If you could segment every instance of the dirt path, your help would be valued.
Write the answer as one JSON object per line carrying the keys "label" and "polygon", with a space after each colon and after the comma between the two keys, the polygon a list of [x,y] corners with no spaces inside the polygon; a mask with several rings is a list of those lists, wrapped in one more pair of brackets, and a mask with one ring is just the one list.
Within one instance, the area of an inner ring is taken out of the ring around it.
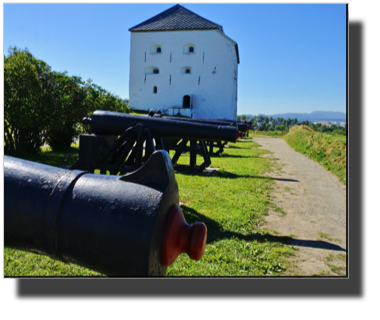
{"label": "dirt path", "polygon": [[253,138],[262,148],[272,152],[269,157],[277,163],[280,169],[267,175],[276,180],[276,184],[272,193],[274,205],[282,209],[270,210],[266,218],[267,224],[263,227],[269,229],[275,234],[294,238],[289,243],[297,247],[296,256],[291,259],[292,267],[285,272],[287,276],[294,275],[309,276],[316,275],[331,276],[346,275],[346,186],[339,181],[337,177],[325,169],[316,162],[293,150],[286,142],[279,138]]}

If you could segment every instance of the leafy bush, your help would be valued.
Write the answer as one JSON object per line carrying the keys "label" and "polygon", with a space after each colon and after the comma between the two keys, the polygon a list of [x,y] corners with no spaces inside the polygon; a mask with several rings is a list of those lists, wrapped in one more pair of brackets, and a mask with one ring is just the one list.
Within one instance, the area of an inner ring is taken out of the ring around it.
{"label": "leafy bush", "polygon": [[66,72],[62,73],[56,72],[51,72],[51,80],[49,88],[50,95],[50,99],[49,103],[53,106],[53,110],[51,114],[51,120],[46,131],[46,139],[48,144],[55,150],[65,149],[69,148],[74,138],[78,134],[78,130],[76,126],[88,113],[91,107],[91,106],[87,98],[87,89],[80,77],[72,76],[73,77],[67,76]]}
{"label": "leafy bush", "polygon": [[44,131],[48,125],[52,107],[48,102],[49,96],[47,89],[50,75],[50,67],[44,62],[33,57],[27,49],[21,50],[14,47],[9,49],[9,55],[4,60],[4,153],[12,155],[19,154],[31,154],[39,151],[44,142]]}
{"label": "leafy bush", "polygon": [[81,121],[85,116],[91,116],[96,109],[127,113],[131,113],[131,108],[117,96],[110,93],[93,83],[90,79],[86,82],[82,81],[81,77],[75,76],[68,76],[66,72],[59,72],[51,71],[51,67],[44,62],[33,57],[28,49],[22,50],[15,47],[10,47],[8,56],[4,61],[4,89],[5,93],[4,102],[5,107],[4,118],[4,153],[9,154],[31,154],[39,152],[41,146],[46,142],[55,150],[69,148],[74,139],[82,128]]}

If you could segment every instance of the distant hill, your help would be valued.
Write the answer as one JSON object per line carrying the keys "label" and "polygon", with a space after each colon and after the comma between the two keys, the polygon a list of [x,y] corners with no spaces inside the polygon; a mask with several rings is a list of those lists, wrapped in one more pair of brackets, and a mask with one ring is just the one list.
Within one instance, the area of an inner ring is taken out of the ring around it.
{"label": "distant hill", "polygon": [[[288,118],[293,119],[297,118],[296,119],[300,122],[307,120],[310,122],[317,122],[326,121],[330,122],[334,121],[341,122],[346,122],[346,114],[341,112],[321,111],[314,111],[316,112],[308,113],[289,113],[269,115],[261,114],[258,115],[264,116],[271,117],[275,119],[278,118],[282,118],[286,119]],[[253,117],[255,115],[245,115]]]}

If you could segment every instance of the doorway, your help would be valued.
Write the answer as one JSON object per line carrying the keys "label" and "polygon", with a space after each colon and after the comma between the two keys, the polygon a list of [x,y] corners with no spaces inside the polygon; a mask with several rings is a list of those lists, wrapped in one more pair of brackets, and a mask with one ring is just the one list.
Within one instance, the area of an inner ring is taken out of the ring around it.
{"label": "doorway", "polygon": [[191,97],[189,95],[185,95],[183,98],[183,106],[181,107],[186,108],[190,108],[191,104]]}

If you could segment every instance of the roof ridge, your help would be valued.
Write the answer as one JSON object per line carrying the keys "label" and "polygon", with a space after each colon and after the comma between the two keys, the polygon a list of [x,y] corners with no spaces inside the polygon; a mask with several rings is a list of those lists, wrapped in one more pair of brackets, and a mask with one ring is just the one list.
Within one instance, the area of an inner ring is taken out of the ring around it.
{"label": "roof ridge", "polygon": [[[218,29],[223,32],[223,28],[222,26],[202,17],[188,9],[178,4],[140,23],[129,29],[130,32],[137,31],[162,31],[174,30],[209,29]],[[180,15],[182,10],[182,16]]]}
{"label": "roof ridge", "polygon": [[223,29],[224,28],[220,25],[214,22],[203,17],[198,14],[197,14],[190,10],[178,4],[175,6],[178,6],[184,9],[197,16],[213,24],[218,25],[221,29],[222,31]]}

